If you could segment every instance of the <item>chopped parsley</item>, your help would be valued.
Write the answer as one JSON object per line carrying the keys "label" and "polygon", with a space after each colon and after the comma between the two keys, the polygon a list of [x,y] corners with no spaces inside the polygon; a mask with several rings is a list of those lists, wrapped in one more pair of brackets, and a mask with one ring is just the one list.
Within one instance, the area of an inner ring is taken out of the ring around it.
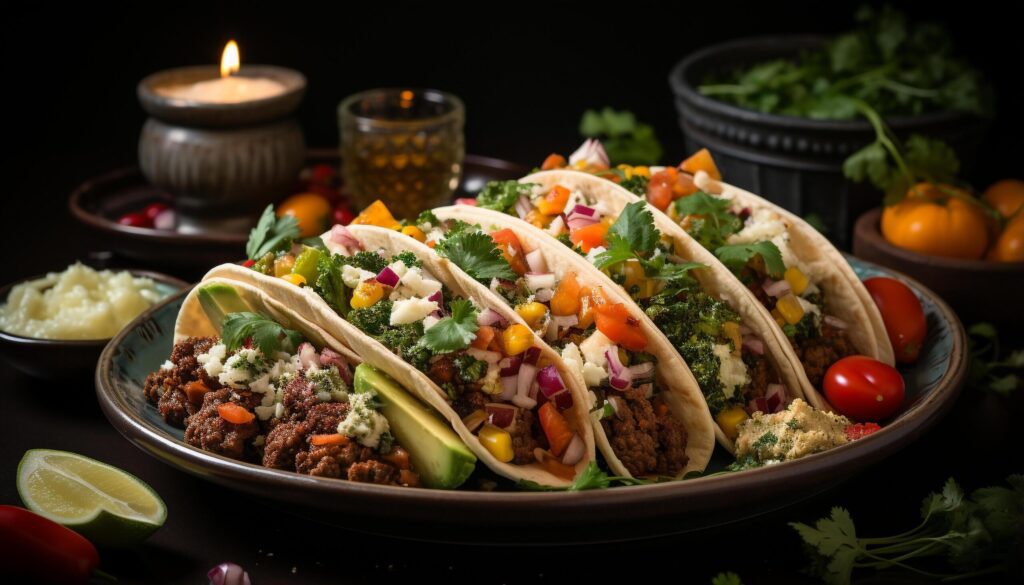
{"label": "chopped parsley", "polygon": [[515,280],[516,276],[501,251],[490,236],[478,231],[464,231],[453,235],[446,237],[436,244],[435,250],[439,255],[448,259],[474,279],[484,284],[489,284],[492,278],[498,278],[504,280]]}
{"label": "chopped parsley", "polygon": [[510,212],[520,196],[529,196],[535,184],[521,183],[515,180],[508,180],[504,181],[489,181],[477,196],[476,201],[476,207],[504,212]]}
{"label": "chopped parsley", "polygon": [[488,368],[488,363],[477,359],[467,353],[463,353],[453,358],[453,365],[456,371],[459,381],[468,384],[476,382],[486,375]]}
{"label": "chopped parsley", "polygon": [[427,224],[429,224],[433,227],[438,227],[441,222],[433,212],[433,211],[428,209],[428,210],[421,212],[417,217],[415,221],[415,225],[420,226]]}
{"label": "chopped parsley", "polygon": [[415,267],[418,268],[422,267],[422,263],[418,257],[413,252],[407,251],[403,251],[393,256],[390,263],[393,263],[397,261],[402,261],[407,268],[411,268]]}
{"label": "chopped parsley", "polygon": [[476,337],[476,332],[479,327],[477,320],[477,310],[470,301],[461,299],[451,301],[450,306],[451,315],[443,318],[426,330],[420,344],[435,353],[446,353],[466,348]]}
{"label": "chopped parsley", "polygon": [[686,231],[706,249],[713,250],[726,244],[728,237],[738,232],[742,229],[743,222],[738,216],[730,211],[731,202],[726,199],[713,196],[701,191],[676,200],[674,204],[678,214],[689,218],[689,226]]}
{"label": "chopped parsley", "polygon": [[344,284],[342,277],[342,270],[348,258],[340,255],[333,255],[326,253],[321,253],[317,260],[317,277],[311,288],[335,311],[343,316],[347,314],[350,307],[349,302],[349,290]]}
{"label": "chopped parsley", "polygon": [[389,264],[382,255],[376,252],[368,251],[359,251],[354,255],[347,258],[345,263],[364,270],[377,274]]}
{"label": "chopped parsley", "polygon": [[266,356],[270,356],[279,351],[292,351],[303,341],[303,336],[300,332],[286,328],[277,322],[257,313],[249,312],[235,312],[225,316],[222,325],[222,340],[228,350],[231,351],[243,346],[247,339],[251,338],[254,345]]}

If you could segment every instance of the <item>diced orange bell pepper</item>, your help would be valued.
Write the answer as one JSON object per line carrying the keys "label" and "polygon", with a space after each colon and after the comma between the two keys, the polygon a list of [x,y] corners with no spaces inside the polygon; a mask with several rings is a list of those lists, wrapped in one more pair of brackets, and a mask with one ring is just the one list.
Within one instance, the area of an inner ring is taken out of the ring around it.
{"label": "diced orange bell pepper", "polygon": [[494,338],[496,334],[495,330],[492,326],[480,325],[476,333],[476,337],[471,344],[473,348],[485,350]]}
{"label": "diced orange bell pepper", "polygon": [[411,237],[422,243],[425,242],[426,238],[424,232],[417,226],[410,225],[402,228],[401,231],[402,233]]}
{"label": "diced orange bell pepper", "polygon": [[585,330],[593,324],[594,320],[594,311],[596,306],[607,303],[602,287],[597,286],[595,287],[585,287],[580,290],[580,308],[578,314],[578,327]]}
{"label": "diced orange bell pepper", "polygon": [[647,338],[641,329],[639,320],[632,316],[626,306],[621,303],[606,303],[595,308],[595,318],[597,329],[615,343],[633,351],[643,351],[647,346]]}
{"label": "diced orange bell pepper", "polygon": [[703,148],[684,160],[679,166],[680,169],[691,174],[695,174],[699,170],[703,170],[712,178],[720,181],[722,177],[708,149]]}
{"label": "diced orange bell pepper", "polygon": [[558,410],[553,402],[547,402],[538,409],[539,420],[542,428],[548,440],[551,452],[556,456],[561,457],[569,445],[573,438],[574,434],[566,419]]}
{"label": "diced orange bell pepper", "polygon": [[561,155],[554,153],[548,156],[543,162],[541,166],[541,170],[548,170],[559,169],[565,167],[567,163],[565,158]]}
{"label": "diced orange bell pepper", "polygon": [[538,211],[546,215],[556,215],[562,213],[568,201],[570,194],[570,190],[557,184],[541,199],[536,204]]}
{"label": "diced orange bell pepper", "polygon": [[570,272],[565,275],[559,283],[555,290],[550,302],[551,311],[553,315],[562,316],[576,315],[579,311],[581,302],[580,295],[580,286],[576,278],[575,273]]}
{"label": "diced orange bell pepper", "polygon": [[589,252],[592,248],[605,245],[605,238],[609,227],[605,222],[600,222],[575,230],[570,233],[570,240],[585,253]]}
{"label": "diced orange bell pepper", "polygon": [[647,188],[647,199],[650,204],[660,210],[665,211],[673,199],[673,192],[670,184],[660,181],[656,182],[652,179]]}
{"label": "diced orange bell pepper", "polygon": [[526,262],[524,253],[518,238],[510,228],[506,228],[491,233],[491,237],[500,250],[514,272],[519,275],[525,274],[528,270],[528,266]]}
{"label": "diced orange bell pepper", "polygon": [[382,227],[389,229],[398,230],[403,226],[395,219],[390,211],[382,201],[376,200],[362,211],[361,213],[352,220],[351,224],[364,225],[370,225]]}

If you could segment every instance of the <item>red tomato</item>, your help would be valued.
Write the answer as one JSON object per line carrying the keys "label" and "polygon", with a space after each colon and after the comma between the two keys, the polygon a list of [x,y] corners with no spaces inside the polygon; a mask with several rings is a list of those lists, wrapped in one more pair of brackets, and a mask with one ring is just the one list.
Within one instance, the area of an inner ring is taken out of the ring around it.
{"label": "red tomato", "polygon": [[826,372],[823,383],[826,399],[842,414],[858,421],[877,421],[885,419],[894,414],[902,404],[905,392],[904,380],[897,370],[891,366],[868,357],[858,355],[844,358],[834,363]]}
{"label": "red tomato", "polygon": [[910,288],[899,280],[882,277],[874,277],[865,280],[864,284],[878,307],[884,322],[887,333],[894,350],[896,362],[908,364],[916,361],[927,333],[926,319],[920,301]]}
{"label": "red tomato", "polygon": [[847,439],[851,441],[857,440],[874,433],[880,430],[881,428],[877,423],[869,422],[867,423],[855,423],[848,426],[845,431]]}
{"label": "red tomato", "polygon": [[342,203],[337,205],[334,210],[332,219],[334,224],[347,225],[354,219],[355,215],[347,204]]}
{"label": "red tomato", "polygon": [[170,208],[166,203],[156,202],[148,205],[143,209],[142,214],[152,223],[159,214]]}
{"label": "red tomato", "polygon": [[491,238],[500,250],[514,272],[519,275],[525,274],[529,269],[525,259],[525,255],[517,236],[511,229],[506,228],[491,233]]}
{"label": "red tomato", "polygon": [[123,215],[117,220],[119,224],[132,227],[147,228],[153,228],[153,221],[142,212],[131,212]]}
{"label": "red tomato", "polygon": [[465,205],[476,206],[477,203],[475,198],[458,198],[454,200],[456,205]]}

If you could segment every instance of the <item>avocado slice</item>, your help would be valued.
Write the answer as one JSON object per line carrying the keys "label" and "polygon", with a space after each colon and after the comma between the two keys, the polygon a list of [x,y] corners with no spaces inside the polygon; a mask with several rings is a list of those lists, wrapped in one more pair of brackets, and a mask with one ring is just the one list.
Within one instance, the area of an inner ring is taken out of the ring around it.
{"label": "avocado slice", "polygon": [[474,470],[477,459],[446,422],[442,420],[384,373],[363,362],[356,367],[354,377],[355,393],[375,392],[382,404],[381,413],[388,419],[392,433],[409,453],[414,467],[426,487],[445,489],[454,489],[463,483]]}
{"label": "avocado slice", "polygon": [[216,330],[220,333],[224,317],[228,314],[239,312],[246,312],[252,310],[249,306],[239,295],[236,289],[229,285],[221,283],[214,283],[200,286],[198,293],[200,303],[204,311]]}

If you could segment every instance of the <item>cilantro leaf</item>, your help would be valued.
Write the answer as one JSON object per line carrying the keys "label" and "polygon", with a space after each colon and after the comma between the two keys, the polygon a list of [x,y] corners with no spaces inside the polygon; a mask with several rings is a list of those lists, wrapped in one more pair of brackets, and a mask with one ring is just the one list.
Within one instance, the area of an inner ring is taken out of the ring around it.
{"label": "cilantro leaf", "polygon": [[760,256],[764,261],[767,274],[775,278],[780,278],[786,270],[781,253],[777,246],[768,240],[753,243],[721,246],[713,251],[719,260],[734,272],[738,272],[755,256]]}
{"label": "cilantro leaf", "polygon": [[598,269],[603,269],[635,257],[636,255],[631,244],[626,240],[619,236],[614,236],[609,238],[608,247],[606,250],[596,255],[593,262]]}
{"label": "cilantro leaf", "polygon": [[415,220],[415,225],[420,226],[420,225],[429,224],[433,227],[436,227],[440,225],[440,221],[433,212],[434,211],[428,209],[420,213]]}
{"label": "cilantro leaf", "polygon": [[267,206],[263,212],[255,227],[251,231],[246,247],[247,259],[257,259],[270,252],[275,252],[289,248],[294,240],[300,236],[297,218],[288,214],[277,218],[272,204]]}
{"label": "cilantro leaf", "polygon": [[294,350],[303,341],[303,336],[300,332],[286,328],[277,322],[257,313],[249,312],[235,312],[225,316],[222,326],[222,340],[229,351],[243,346],[246,340],[251,338],[254,345],[266,356],[270,356],[278,350],[288,351]]}
{"label": "cilantro leaf", "polygon": [[705,248],[712,249],[725,245],[728,237],[738,232],[742,229],[743,222],[738,216],[730,211],[731,202],[727,199],[712,196],[702,191],[698,191],[692,195],[680,198],[675,203],[677,213],[681,216],[694,216],[687,231]]}
{"label": "cilantro leaf", "polygon": [[478,231],[466,231],[445,238],[436,244],[435,250],[440,256],[445,257],[477,281],[488,285],[493,277],[504,280],[515,280],[516,276],[501,251],[490,236]]}
{"label": "cilantro leaf", "polygon": [[651,126],[638,121],[633,113],[628,111],[617,111],[609,107],[606,107],[599,112],[595,110],[588,110],[584,112],[579,125],[579,131],[582,136],[590,138],[600,138],[612,165],[620,164],[649,165],[657,164],[663,152],[662,147]]}
{"label": "cilantro leaf", "polygon": [[635,201],[626,205],[616,220],[610,227],[608,231],[608,238],[617,236],[629,243],[633,251],[639,255],[643,255],[653,251],[661,236],[654,224],[654,217],[644,201]]}
{"label": "cilantro leaf", "polygon": [[476,338],[476,333],[479,327],[477,320],[477,310],[469,300],[459,299],[450,302],[451,315],[443,318],[425,331],[420,343],[427,348],[437,353],[446,353],[465,348]]}
{"label": "cilantro leaf", "polygon": [[491,181],[487,183],[477,196],[476,201],[477,207],[505,212],[512,209],[520,196],[529,196],[535,184],[521,183],[515,180],[506,180],[504,181]]}

